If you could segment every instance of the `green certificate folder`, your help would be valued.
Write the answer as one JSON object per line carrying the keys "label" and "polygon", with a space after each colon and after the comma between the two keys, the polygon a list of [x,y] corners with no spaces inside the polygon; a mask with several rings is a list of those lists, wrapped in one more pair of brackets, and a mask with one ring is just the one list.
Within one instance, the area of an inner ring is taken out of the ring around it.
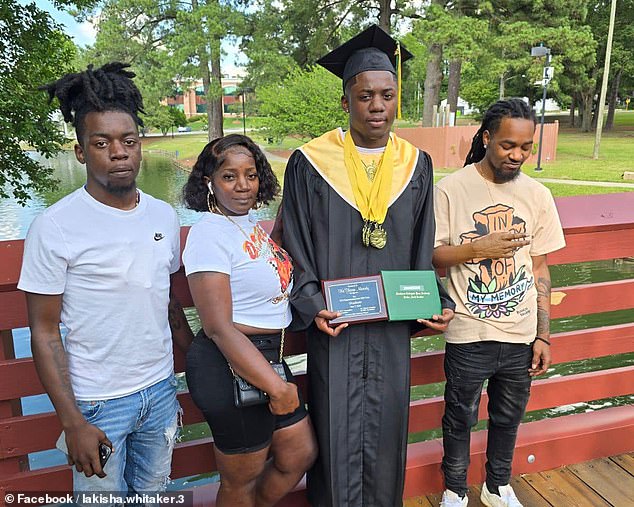
{"label": "green certificate folder", "polygon": [[442,313],[435,271],[381,271],[382,278],[388,314],[390,321],[413,320],[421,318],[427,319],[434,315],[438,315]]}

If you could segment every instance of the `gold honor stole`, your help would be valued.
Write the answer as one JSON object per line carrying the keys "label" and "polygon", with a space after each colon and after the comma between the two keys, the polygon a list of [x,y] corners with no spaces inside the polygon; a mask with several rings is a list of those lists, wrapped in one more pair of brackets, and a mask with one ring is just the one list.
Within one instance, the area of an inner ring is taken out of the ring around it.
{"label": "gold honor stole", "polygon": [[[344,158],[344,134],[341,128],[337,128],[311,141],[299,148],[309,162],[335,192],[351,206],[359,211],[355,201],[355,197],[345,165]],[[390,136],[392,140],[394,151],[394,165],[392,182],[388,206],[392,205],[405,189],[410,181],[418,160],[418,149],[406,141],[391,133]]]}

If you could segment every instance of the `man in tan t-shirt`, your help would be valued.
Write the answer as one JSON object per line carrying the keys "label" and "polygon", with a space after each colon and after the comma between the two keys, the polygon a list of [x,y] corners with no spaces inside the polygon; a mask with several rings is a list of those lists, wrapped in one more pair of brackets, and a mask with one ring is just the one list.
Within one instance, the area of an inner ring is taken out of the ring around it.
{"label": "man in tan t-shirt", "polygon": [[481,501],[489,507],[521,507],[509,483],[517,430],[528,401],[532,377],[544,373],[550,364],[549,333],[551,283],[546,255],[565,246],[562,229],[552,196],[547,188],[521,172],[521,166],[531,153],[536,122],[533,111],[520,98],[498,101],[486,111],[481,127],[475,137],[464,168],[440,180],[436,186],[435,199],[436,236],[433,261],[436,267],[447,267],[448,293],[456,303],[455,315],[446,332],[445,374],[447,379],[443,423],[444,456],[442,465],[446,487],[440,507],[464,507],[468,504],[466,478],[469,461],[470,430],[477,422],[479,400],[483,383],[488,379],[489,411],[486,481],[482,488]]}

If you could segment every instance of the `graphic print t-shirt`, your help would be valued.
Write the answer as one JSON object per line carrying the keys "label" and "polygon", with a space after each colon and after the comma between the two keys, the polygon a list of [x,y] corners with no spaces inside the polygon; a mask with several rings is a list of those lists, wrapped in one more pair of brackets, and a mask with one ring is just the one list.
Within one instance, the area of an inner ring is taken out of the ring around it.
{"label": "graphic print t-shirt", "polygon": [[183,254],[183,264],[187,275],[199,272],[219,272],[229,275],[232,297],[233,322],[263,328],[278,329],[288,326],[291,320],[291,314],[288,297],[292,288],[293,272],[291,257],[271,239],[252,215],[232,216],[231,221],[224,216],[205,212],[199,222],[190,228]]}
{"label": "graphic print t-shirt", "polygon": [[446,245],[456,246],[470,242],[494,232],[512,232],[528,234],[531,244],[520,249],[512,258],[490,259],[477,259],[447,268],[447,290],[456,303],[455,316],[444,335],[449,343],[462,343],[489,340],[517,343],[531,343],[535,337],[537,325],[536,287],[532,271],[532,257],[547,254],[566,246],[558,214],[550,191],[540,183],[522,173],[513,181],[501,184],[486,181],[472,164],[441,179],[436,185],[434,198],[436,226],[435,247]]}

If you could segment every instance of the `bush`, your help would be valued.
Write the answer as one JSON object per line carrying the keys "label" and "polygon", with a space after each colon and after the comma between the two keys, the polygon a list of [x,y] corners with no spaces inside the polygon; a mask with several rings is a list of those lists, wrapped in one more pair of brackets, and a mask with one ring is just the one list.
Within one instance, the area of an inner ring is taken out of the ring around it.
{"label": "bush", "polygon": [[333,128],[347,125],[347,116],[342,110],[340,100],[342,93],[341,81],[329,72],[319,66],[307,70],[297,69],[290,73],[281,83],[267,86],[257,90],[261,116],[267,116],[267,127],[263,128],[265,135],[278,140],[290,135],[314,138]]}
{"label": "bush", "polygon": [[197,114],[199,115],[194,115],[186,119],[188,123],[193,123],[198,121],[202,121],[206,120],[207,116],[206,114]]}

